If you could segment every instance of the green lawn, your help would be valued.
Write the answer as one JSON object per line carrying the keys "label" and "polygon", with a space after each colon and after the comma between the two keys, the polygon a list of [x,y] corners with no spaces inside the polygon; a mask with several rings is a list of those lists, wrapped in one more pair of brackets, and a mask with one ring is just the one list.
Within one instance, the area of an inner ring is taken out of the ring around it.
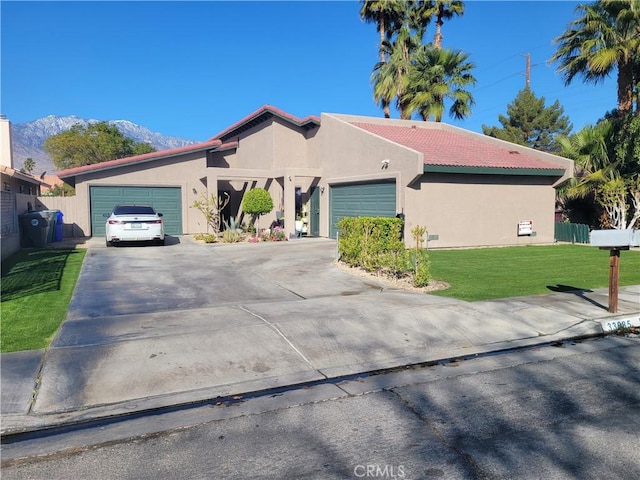
{"label": "green lawn", "polygon": [[65,250],[39,249],[37,250],[22,250],[2,262],[2,290],[0,299],[1,319],[1,352],[7,352],[45,348],[48,346],[65,316],[80,270],[86,251],[70,249]]}
{"label": "green lawn", "polygon": [[[608,287],[609,279],[609,252],[585,245],[550,245],[548,246],[533,246],[453,250],[430,250],[431,272],[434,278],[449,283],[452,287],[434,294],[470,301],[540,294],[569,289],[590,289]],[[640,251],[621,251],[620,264],[620,286],[640,284]]]}

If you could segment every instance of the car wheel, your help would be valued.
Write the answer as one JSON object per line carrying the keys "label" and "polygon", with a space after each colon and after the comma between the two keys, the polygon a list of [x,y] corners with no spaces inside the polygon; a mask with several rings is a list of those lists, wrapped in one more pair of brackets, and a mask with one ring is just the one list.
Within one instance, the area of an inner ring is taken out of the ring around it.
{"label": "car wheel", "polygon": [[164,238],[162,239],[157,239],[156,241],[156,245],[160,246],[164,246],[165,244],[165,240]]}
{"label": "car wheel", "polygon": [[107,247],[111,247],[113,246],[112,242],[111,242],[107,240],[105,240],[106,247],[109,248]]}

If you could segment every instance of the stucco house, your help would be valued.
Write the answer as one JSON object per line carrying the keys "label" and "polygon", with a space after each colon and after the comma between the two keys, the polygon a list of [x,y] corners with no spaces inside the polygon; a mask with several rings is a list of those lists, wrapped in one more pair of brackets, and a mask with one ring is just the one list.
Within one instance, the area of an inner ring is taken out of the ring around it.
{"label": "stucco house", "polygon": [[277,216],[283,216],[286,233],[292,236],[298,234],[336,238],[336,222],[344,216],[402,216],[405,220],[405,238],[411,243],[410,231],[416,224],[428,227],[430,248],[553,243],[554,236],[555,187],[573,175],[573,161],[564,158],[506,142],[445,124],[325,113],[320,116],[296,117],[267,104],[201,144],[70,169],[58,172],[59,178],[75,187],[79,213],[75,221],[86,234],[94,236],[104,235],[104,214],[116,204],[128,202],[150,203],[163,213],[168,235],[203,233],[208,229],[202,214],[191,206],[199,196],[229,194],[232,199],[223,216],[241,218],[240,203],[244,193],[255,186],[269,189],[276,208],[259,225],[266,228]]}

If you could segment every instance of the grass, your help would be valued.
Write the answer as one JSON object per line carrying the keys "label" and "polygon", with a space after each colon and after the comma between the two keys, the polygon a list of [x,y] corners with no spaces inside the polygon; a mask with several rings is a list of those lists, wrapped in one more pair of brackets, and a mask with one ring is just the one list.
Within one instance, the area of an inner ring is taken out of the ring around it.
{"label": "grass", "polygon": [[1,320],[0,351],[4,353],[16,351],[47,348],[65,317],[86,251],[71,249],[62,250],[48,249],[18,251],[2,263],[2,290],[0,298]]}
{"label": "grass", "polygon": [[[574,289],[587,290],[609,286],[609,252],[585,245],[552,245],[542,246],[491,248],[460,250],[430,250],[431,272],[435,279],[447,282],[451,287],[433,294],[471,301],[541,294]],[[621,251],[619,286],[640,284],[640,251]]]}

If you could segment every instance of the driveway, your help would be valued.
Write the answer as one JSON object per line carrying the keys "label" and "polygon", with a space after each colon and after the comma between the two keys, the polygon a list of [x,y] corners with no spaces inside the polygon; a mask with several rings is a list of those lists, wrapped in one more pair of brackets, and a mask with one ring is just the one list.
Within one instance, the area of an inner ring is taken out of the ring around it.
{"label": "driveway", "polygon": [[[120,412],[213,398],[377,369],[445,358],[578,335],[599,333],[599,325],[589,319],[606,316],[601,291],[587,299],[563,292],[525,299],[472,303],[384,288],[382,284],[355,276],[334,266],[335,242],[327,239],[303,239],[279,243],[219,245],[201,245],[185,236],[165,247],[104,247],[101,242],[91,242],[67,317],[46,356],[32,414],[44,414],[117,405]],[[624,291],[619,309],[640,310],[638,304],[624,302]]]}

